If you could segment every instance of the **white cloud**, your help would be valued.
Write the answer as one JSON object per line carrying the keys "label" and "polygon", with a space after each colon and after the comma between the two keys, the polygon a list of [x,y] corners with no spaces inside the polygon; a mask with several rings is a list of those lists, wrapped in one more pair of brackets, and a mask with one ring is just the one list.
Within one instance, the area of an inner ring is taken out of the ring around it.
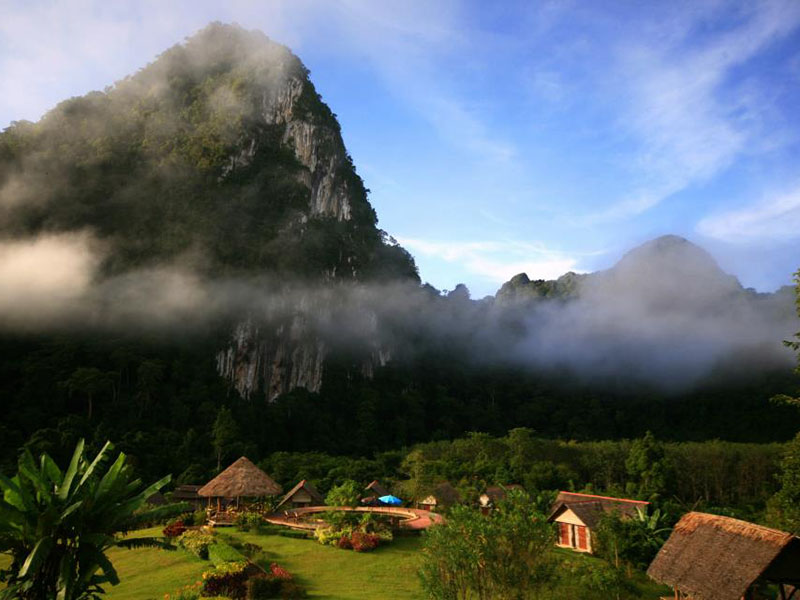
{"label": "white cloud", "polygon": [[729,16],[732,10],[741,10],[741,25],[716,33],[705,33],[701,39],[707,42],[696,47],[696,30],[707,25],[708,11],[688,12],[666,27],[660,43],[647,28],[641,34],[643,39],[630,40],[621,46],[617,80],[631,99],[620,120],[620,127],[629,132],[639,147],[635,162],[630,167],[634,181],[638,180],[628,197],[591,217],[593,221],[612,220],[642,213],[691,185],[704,182],[731,166],[741,155],[768,146],[761,141],[775,136],[765,129],[761,112],[770,110],[769,102],[753,102],[752,97],[737,93],[738,81],[731,87],[734,70],[800,26],[800,4],[791,0],[777,0],[743,5],[715,4],[715,19]]}
{"label": "white cloud", "polygon": [[399,237],[398,240],[403,246],[421,254],[459,265],[466,270],[495,283],[503,283],[515,275],[524,272],[532,279],[555,279],[569,271],[578,271],[577,267],[578,261],[576,257],[547,249],[544,245],[521,242],[497,242],[493,241],[473,242],[448,242]]}
{"label": "white cloud", "polygon": [[735,243],[756,241],[760,242],[781,241],[800,238],[800,186],[787,193],[763,200],[750,206],[709,216],[698,223],[697,232],[724,241]]}

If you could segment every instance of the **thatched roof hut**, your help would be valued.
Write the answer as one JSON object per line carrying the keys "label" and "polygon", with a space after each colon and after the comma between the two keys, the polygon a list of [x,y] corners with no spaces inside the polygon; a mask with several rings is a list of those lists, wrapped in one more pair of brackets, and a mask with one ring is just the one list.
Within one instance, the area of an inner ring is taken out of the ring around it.
{"label": "thatched roof hut", "polygon": [[738,600],[749,595],[749,590],[759,581],[783,585],[783,597],[790,597],[789,586],[800,586],[800,539],[792,534],[727,517],[690,511],[677,523],[671,535],[650,566],[647,572],[650,577],[695,600]]}
{"label": "thatched roof hut", "polygon": [[309,506],[321,506],[325,504],[323,497],[316,489],[311,482],[303,479],[290,490],[282,499],[276,508],[280,508],[287,505],[293,508]]}
{"label": "thatched roof hut", "polygon": [[377,480],[373,480],[371,483],[366,486],[365,491],[371,492],[375,497],[381,497],[385,496],[390,495],[390,491],[386,488]]}
{"label": "thatched roof hut", "polygon": [[231,498],[273,496],[282,493],[282,488],[268,475],[245,457],[241,457],[209,482],[198,490],[198,494],[203,497]]}

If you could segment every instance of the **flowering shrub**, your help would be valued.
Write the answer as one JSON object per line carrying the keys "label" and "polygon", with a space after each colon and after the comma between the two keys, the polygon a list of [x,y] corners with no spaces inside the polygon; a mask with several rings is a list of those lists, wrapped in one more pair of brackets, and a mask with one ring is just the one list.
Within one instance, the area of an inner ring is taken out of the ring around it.
{"label": "flowering shrub", "polygon": [[335,530],[332,528],[325,529],[317,529],[315,533],[316,540],[325,545],[332,545],[341,549],[351,549],[359,552],[372,551],[383,541],[387,542],[393,539],[391,532],[367,533],[360,531],[353,531],[349,529]]}
{"label": "flowering shrub", "polygon": [[170,523],[163,529],[163,535],[168,538],[173,538],[177,537],[181,535],[185,532],[187,528],[182,520],[178,520]]}
{"label": "flowering shrub", "polygon": [[380,540],[377,535],[373,534],[358,532],[354,532],[350,538],[350,545],[353,550],[357,552],[362,552],[374,550],[378,545]]}
{"label": "flowering shrub", "polygon": [[283,580],[292,580],[292,574],[276,563],[272,563],[270,566],[270,574],[276,578]]}
{"label": "flowering shrub", "polygon": [[197,530],[190,530],[183,533],[178,540],[179,545],[188,551],[205,560],[209,559],[208,549],[210,545],[214,543],[214,539],[213,535]]}
{"label": "flowering shrub", "polygon": [[204,572],[202,576],[202,596],[219,596],[221,595],[236,599],[244,598],[246,593],[246,584],[248,577],[248,563],[244,562],[228,563],[224,563],[211,570]]}

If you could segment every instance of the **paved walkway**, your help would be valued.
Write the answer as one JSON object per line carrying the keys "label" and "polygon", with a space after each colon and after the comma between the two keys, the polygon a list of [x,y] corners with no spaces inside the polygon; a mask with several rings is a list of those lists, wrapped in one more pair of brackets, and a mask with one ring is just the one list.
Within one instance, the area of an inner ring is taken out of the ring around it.
{"label": "paved walkway", "polygon": [[297,508],[267,516],[266,520],[270,523],[295,529],[313,530],[325,525],[324,520],[312,521],[301,520],[302,516],[330,511],[366,512],[389,515],[400,518],[399,527],[403,529],[418,531],[426,529],[432,525],[444,523],[444,519],[441,515],[427,510],[408,508],[386,507],[340,507],[317,506],[313,507]]}

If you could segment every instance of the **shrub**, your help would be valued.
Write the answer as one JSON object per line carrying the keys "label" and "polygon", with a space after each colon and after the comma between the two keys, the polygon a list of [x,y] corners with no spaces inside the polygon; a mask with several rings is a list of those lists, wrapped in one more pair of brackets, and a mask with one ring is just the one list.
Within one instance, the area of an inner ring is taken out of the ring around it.
{"label": "shrub", "polygon": [[163,535],[168,538],[173,538],[177,537],[181,535],[185,532],[187,528],[182,520],[178,520],[170,523],[163,529]]}
{"label": "shrub", "polygon": [[227,562],[217,566],[213,569],[203,573],[202,592],[203,596],[218,596],[223,595],[231,598],[238,599],[244,598],[246,594],[246,584],[248,577],[247,569],[248,567],[248,562]]}
{"label": "shrub", "polygon": [[259,530],[264,526],[265,521],[262,515],[256,512],[245,512],[238,514],[234,522],[235,526],[241,531],[248,531],[252,529]]}
{"label": "shrub", "polygon": [[282,584],[281,580],[271,576],[261,576],[250,578],[247,583],[247,600],[266,600],[278,597],[281,591]]}
{"label": "shrub", "polygon": [[221,566],[227,563],[247,562],[247,558],[237,550],[225,542],[218,541],[208,546],[208,559],[216,566]]}
{"label": "shrub", "polygon": [[247,581],[247,596],[248,600],[262,600],[278,598],[285,599],[292,599],[305,598],[307,595],[305,590],[289,577],[288,579],[282,578],[269,574],[270,575],[254,577]]}
{"label": "shrub", "polygon": [[275,577],[282,580],[292,580],[292,574],[276,563],[271,563],[270,568],[270,573]]}
{"label": "shrub", "polygon": [[197,530],[191,530],[183,533],[178,540],[179,545],[188,551],[205,560],[209,558],[208,549],[215,541],[213,535]]}
{"label": "shrub", "polygon": [[203,526],[206,522],[206,512],[203,510],[196,510],[198,511],[190,512],[186,513],[181,516],[181,520],[183,521],[184,525],[188,527],[193,526]]}
{"label": "shrub", "polygon": [[336,546],[341,549],[351,549],[353,548],[350,537],[347,535],[341,535],[337,542],[336,541]]}
{"label": "shrub", "polygon": [[362,552],[374,550],[379,545],[379,539],[377,535],[360,532],[354,532],[350,538],[350,544],[353,550],[357,552]]}

